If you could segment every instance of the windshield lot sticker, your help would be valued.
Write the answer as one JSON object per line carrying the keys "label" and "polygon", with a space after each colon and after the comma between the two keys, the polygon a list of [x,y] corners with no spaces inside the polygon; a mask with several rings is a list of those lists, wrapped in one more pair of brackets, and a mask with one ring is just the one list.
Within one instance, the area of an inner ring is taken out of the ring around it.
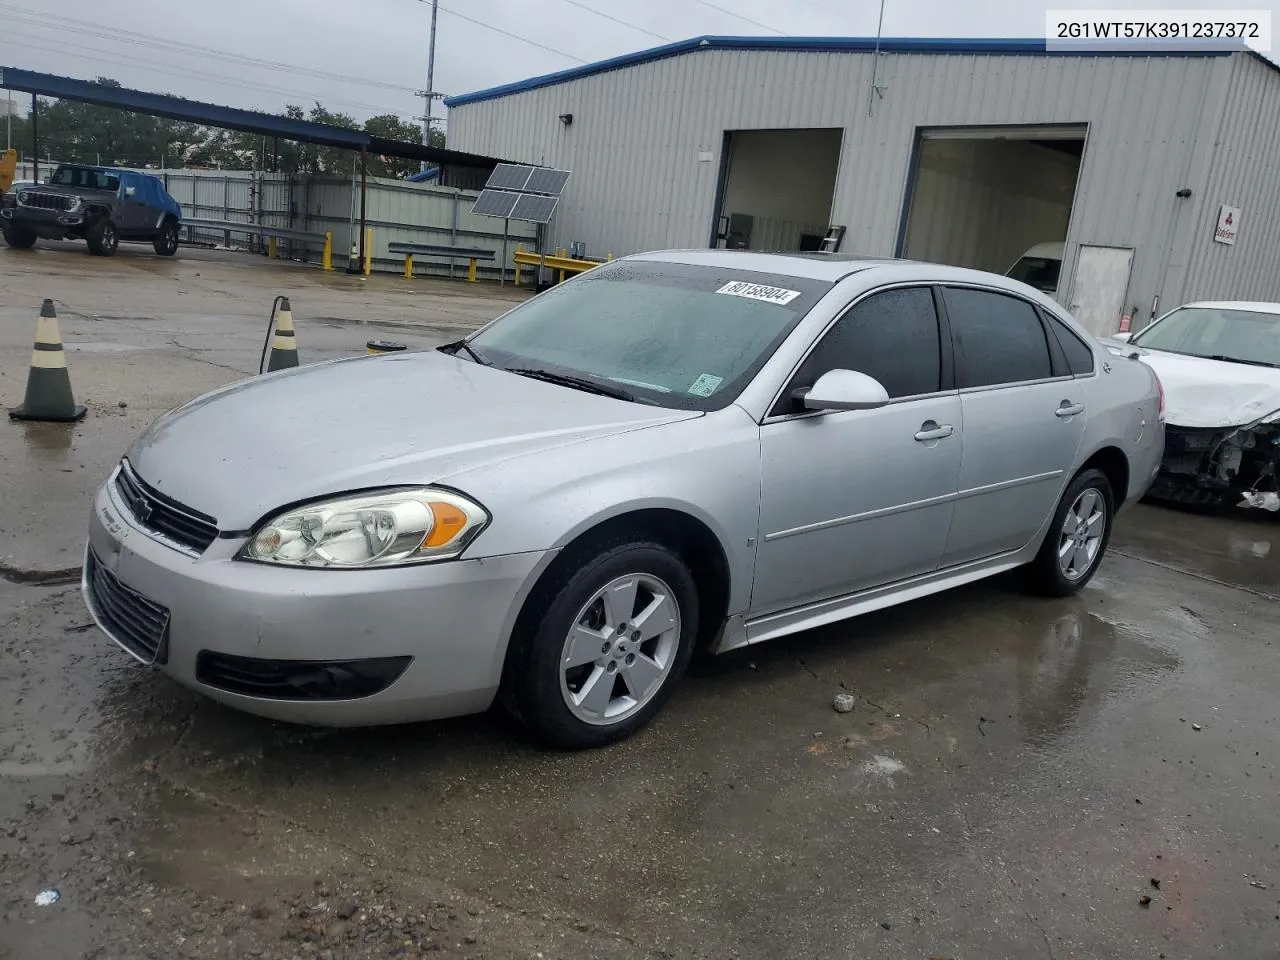
{"label": "windshield lot sticker", "polygon": [[711,396],[723,381],[723,377],[719,377],[706,373],[702,373],[698,377],[690,387],[687,393],[702,397],[706,397]]}
{"label": "windshield lot sticker", "polygon": [[738,281],[727,283],[716,291],[718,293],[748,298],[761,301],[783,305],[787,304],[800,295],[800,291]]}

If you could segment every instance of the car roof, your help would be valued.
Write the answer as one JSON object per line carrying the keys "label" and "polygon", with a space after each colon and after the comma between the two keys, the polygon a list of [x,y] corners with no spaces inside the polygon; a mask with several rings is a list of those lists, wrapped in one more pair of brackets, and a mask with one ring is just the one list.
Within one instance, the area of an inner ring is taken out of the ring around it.
{"label": "car roof", "polygon": [[625,259],[677,263],[697,266],[720,267],[836,283],[852,274],[874,271],[893,271],[895,280],[915,280],[938,283],[973,283],[1005,288],[1025,295],[1029,288],[1000,274],[927,262],[839,253],[801,252],[764,252],[720,249],[657,250],[633,255]]}
{"label": "car roof", "polygon": [[1237,301],[1201,301],[1182,304],[1182,308],[1197,308],[1235,310],[1241,311],[1273,314],[1280,315],[1280,303]]}
{"label": "car roof", "polygon": [[1024,252],[1019,259],[1030,257],[1048,258],[1062,260],[1065,244],[1059,241],[1048,241],[1035,244]]}

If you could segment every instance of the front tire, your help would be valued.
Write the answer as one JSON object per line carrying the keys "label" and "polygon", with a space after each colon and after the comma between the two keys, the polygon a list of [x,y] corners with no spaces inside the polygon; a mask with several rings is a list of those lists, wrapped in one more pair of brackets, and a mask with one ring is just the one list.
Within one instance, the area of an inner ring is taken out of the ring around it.
{"label": "front tire", "polygon": [[89,229],[86,238],[90,253],[97,256],[108,257],[114,255],[118,247],[119,240],[117,231],[113,223],[108,219],[97,220]]}
{"label": "front tire", "polygon": [[1047,596],[1064,597],[1080,591],[1096,573],[1108,545],[1115,513],[1114,496],[1110,483],[1102,470],[1090,469],[1079,473],[1065,490],[1054,513],[1047,535],[1035,559],[1020,570],[1022,583],[1032,592]]}
{"label": "front tire", "polygon": [[6,223],[2,229],[3,238],[9,247],[23,250],[32,248],[37,240],[36,234],[16,225]]}
{"label": "front tire", "polygon": [[167,219],[153,241],[154,250],[159,256],[171,257],[176,254],[179,244],[179,224]]}
{"label": "front tire", "polygon": [[687,666],[695,645],[699,620],[696,584],[685,562],[664,544],[621,536],[578,552],[536,588],[520,618],[504,670],[502,698],[510,710],[544,743],[566,749],[596,747],[619,741],[642,727],[659,711]]}

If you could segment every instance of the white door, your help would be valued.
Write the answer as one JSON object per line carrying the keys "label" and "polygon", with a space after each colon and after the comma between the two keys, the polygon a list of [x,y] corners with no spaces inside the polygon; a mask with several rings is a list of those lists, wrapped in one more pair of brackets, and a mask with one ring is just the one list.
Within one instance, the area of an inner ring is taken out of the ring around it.
{"label": "white door", "polygon": [[1079,250],[1071,291],[1069,309],[1078,321],[1097,337],[1109,337],[1119,331],[1121,316],[1124,312],[1134,252],[1132,248],[1111,247],[1081,244]]}

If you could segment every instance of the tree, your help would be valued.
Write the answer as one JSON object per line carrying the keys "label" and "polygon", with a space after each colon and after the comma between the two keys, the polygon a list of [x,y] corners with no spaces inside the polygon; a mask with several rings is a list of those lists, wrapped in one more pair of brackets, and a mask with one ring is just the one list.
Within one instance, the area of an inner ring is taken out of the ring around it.
{"label": "tree", "polygon": [[[388,114],[370,118],[364,125],[364,130],[371,135],[385,139],[409,142],[421,142],[421,129],[416,125],[403,121],[397,116]],[[395,157],[369,156],[369,173],[373,176],[403,178],[418,172],[420,165],[418,161]]]}
{"label": "tree", "polygon": [[[39,100],[40,158],[66,162],[137,167],[180,166],[186,165],[271,170],[291,174],[349,177],[357,159],[352,151],[203,126],[67,100]],[[348,114],[332,111],[317,102],[309,110],[297,105],[288,105],[279,115],[367,133],[388,139],[420,143],[420,127],[389,114],[370,118],[362,124]],[[403,177],[418,171],[419,162],[371,155],[368,162],[370,176]],[[12,145],[25,159],[31,155],[30,118],[12,117]],[[117,81],[102,76],[95,82],[107,87],[122,87]],[[432,131],[431,145],[443,146],[443,133]]]}

